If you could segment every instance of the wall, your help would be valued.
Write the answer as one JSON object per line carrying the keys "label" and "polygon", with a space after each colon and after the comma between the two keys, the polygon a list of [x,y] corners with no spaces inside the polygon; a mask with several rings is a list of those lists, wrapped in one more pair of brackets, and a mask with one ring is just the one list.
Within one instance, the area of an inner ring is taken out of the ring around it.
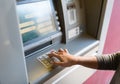
{"label": "wall", "polygon": [[99,21],[100,17],[101,13],[100,15],[102,3],[104,1],[100,0],[84,0],[85,4],[85,8],[86,22],[87,33],[96,38],[97,38],[98,29],[99,25]]}
{"label": "wall", "polygon": [[[103,54],[111,53],[115,52],[120,51],[120,36],[119,38],[120,34],[120,30],[119,26],[120,28],[120,22],[119,24],[120,20],[120,0],[114,0],[114,3],[111,17],[110,22],[108,28],[107,36],[105,42],[103,49]],[[109,84],[109,81],[110,83],[112,77],[114,73],[113,71],[106,71],[102,70],[104,71],[98,71],[86,81],[85,80],[84,84]]]}

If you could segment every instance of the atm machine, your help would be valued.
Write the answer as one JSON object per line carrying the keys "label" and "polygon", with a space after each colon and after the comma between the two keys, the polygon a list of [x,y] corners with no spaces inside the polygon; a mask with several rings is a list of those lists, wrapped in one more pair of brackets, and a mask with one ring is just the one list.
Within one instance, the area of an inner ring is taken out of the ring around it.
{"label": "atm machine", "polygon": [[[89,6],[86,6],[87,2],[83,0],[16,0],[12,0],[14,13],[14,19],[15,21],[11,24],[15,24],[15,26],[17,33],[19,39],[18,43],[18,45],[20,40],[21,45],[20,47],[22,54],[24,62],[23,67],[25,68],[26,72],[24,72],[24,74],[26,73],[26,81],[28,77],[28,82],[31,84],[42,84],[49,80],[49,79],[62,72],[63,71],[68,71],[64,68],[59,66],[54,66],[50,63],[51,59],[47,56],[47,53],[51,52],[53,50],[57,50],[60,48],[67,49],[70,53],[78,56],[87,53],[93,49],[92,53],[94,53],[99,49],[97,49],[99,42],[99,38],[95,37],[95,35],[90,35],[89,32],[91,33],[90,29],[91,28],[87,29],[87,26],[89,23],[86,16],[89,16],[89,11],[87,11],[87,15],[86,13],[86,9],[89,10]],[[100,12],[98,15],[100,17],[96,20],[99,20],[100,18],[102,5],[104,3],[100,2],[99,4],[101,4],[98,8]],[[97,27],[95,33],[98,33],[99,29],[99,27]],[[61,75],[66,73],[66,72],[61,74]],[[98,25],[100,24],[95,24]]]}

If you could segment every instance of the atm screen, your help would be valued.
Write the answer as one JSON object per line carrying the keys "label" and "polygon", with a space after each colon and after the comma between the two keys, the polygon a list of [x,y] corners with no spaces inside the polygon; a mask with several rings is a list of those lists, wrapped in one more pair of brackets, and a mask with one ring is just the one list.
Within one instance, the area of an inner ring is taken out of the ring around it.
{"label": "atm screen", "polygon": [[[38,1],[26,3],[18,4],[17,5],[17,11],[19,20],[19,24],[20,32],[21,33],[24,45],[28,45],[32,43],[37,42],[37,41],[49,36],[50,35],[58,31],[57,30],[57,29],[54,17],[56,16],[52,13],[54,12],[51,6],[51,4],[50,0],[38,0],[40,1],[36,0]],[[21,2],[25,0],[18,0],[17,0],[18,2],[19,3],[19,1],[22,1]]]}

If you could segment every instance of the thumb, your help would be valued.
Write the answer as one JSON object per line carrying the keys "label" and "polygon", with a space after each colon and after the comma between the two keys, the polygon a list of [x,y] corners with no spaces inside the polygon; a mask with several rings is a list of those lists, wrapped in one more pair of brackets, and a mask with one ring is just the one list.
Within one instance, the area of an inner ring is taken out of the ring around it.
{"label": "thumb", "polygon": [[64,62],[54,62],[53,64],[57,65],[58,66],[64,66]]}

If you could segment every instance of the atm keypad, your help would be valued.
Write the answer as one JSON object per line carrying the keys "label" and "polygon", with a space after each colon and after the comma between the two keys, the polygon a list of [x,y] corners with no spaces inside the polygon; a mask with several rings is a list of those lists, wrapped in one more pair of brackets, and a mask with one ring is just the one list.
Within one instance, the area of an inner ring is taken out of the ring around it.
{"label": "atm keypad", "polygon": [[51,58],[46,55],[43,55],[36,58],[47,68],[52,68],[53,66],[52,62],[53,62]]}
{"label": "atm keypad", "polygon": [[42,55],[38,57],[37,56],[37,60],[41,62],[46,68],[52,68],[57,67],[51,63],[55,62],[59,62],[60,60],[55,57],[50,58],[47,54],[51,52],[49,52],[47,53]]}

